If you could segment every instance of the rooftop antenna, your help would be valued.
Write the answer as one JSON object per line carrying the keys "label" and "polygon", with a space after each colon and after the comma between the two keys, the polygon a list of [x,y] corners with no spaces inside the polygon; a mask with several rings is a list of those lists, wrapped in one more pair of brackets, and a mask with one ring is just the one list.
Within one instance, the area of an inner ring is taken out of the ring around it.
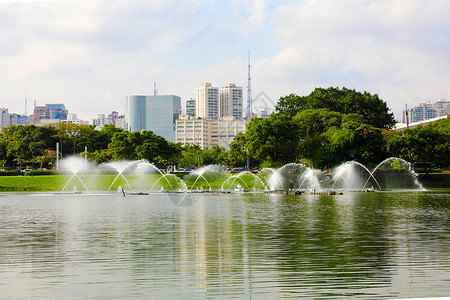
{"label": "rooftop antenna", "polygon": [[247,96],[247,119],[251,116],[252,112],[252,101],[251,82],[251,74],[250,55],[250,51],[249,49],[248,56],[248,77]]}
{"label": "rooftop antenna", "polygon": [[154,76],[154,96],[157,96],[158,93],[157,88],[156,78]]}

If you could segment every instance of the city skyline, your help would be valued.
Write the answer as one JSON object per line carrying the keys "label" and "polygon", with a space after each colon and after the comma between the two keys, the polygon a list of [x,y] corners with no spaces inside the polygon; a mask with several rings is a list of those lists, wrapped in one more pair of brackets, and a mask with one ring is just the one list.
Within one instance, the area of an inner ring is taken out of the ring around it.
{"label": "city skyline", "polygon": [[153,95],[153,82],[157,81],[159,94],[179,95],[183,101],[194,97],[196,88],[201,82],[232,83],[246,88],[249,49],[252,57],[252,95],[263,93],[275,103],[281,97],[289,94],[308,95],[316,87],[345,87],[380,95],[394,113],[397,120],[401,121],[406,99],[410,107],[426,102],[450,98],[450,46],[448,42],[450,23],[446,15],[450,8],[450,2],[437,0],[357,1],[267,1],[259,0],[237,1],[153,1],[149,4],[138,1],[19,1],[0,1],[0,59],[1,73],[0,106],[20,114],[24,112],[24,99],[28,98],[28,112],[34,99],[41,105],[48,103],[61,103],[84,119],[92,120],[97,114],[115,110],[123,113],[123,100],[127,95],[140,94]]}

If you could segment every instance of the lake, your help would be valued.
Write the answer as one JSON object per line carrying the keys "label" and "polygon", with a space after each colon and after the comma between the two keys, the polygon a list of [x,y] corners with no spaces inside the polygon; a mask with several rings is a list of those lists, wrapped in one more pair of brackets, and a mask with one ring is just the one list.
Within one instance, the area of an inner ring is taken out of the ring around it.
{"label": "lake", "polygon": [[186,195],[158,193],[150,195],[94,194],[0,194],[0,295],[7,299],[196,299],[234,298],[239,299],[312,298],[392,299],[397,298],[450,296],[450,189],[427,191],[357,192],[331,196],[314,195],[234,194],[196,194],[192,205],[175,205]]}

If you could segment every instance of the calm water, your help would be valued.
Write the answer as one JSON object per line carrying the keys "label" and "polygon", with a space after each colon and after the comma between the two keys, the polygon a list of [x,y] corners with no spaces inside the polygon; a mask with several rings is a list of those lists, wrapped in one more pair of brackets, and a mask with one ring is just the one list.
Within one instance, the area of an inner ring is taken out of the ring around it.
{"label": "calm water", "polygon": [[138,196],[102,195],[0,195],[0,294],[3,299],[132,299],[170,298],[187,299],[210,298],[268,299],[281,298],[393,298],[450,296],[450,190],[426,192],[356,193],[333,196],[288,196],[259,194],[231,195],[200,195],[196,204],[190,207],[177,207],[167,195]]}

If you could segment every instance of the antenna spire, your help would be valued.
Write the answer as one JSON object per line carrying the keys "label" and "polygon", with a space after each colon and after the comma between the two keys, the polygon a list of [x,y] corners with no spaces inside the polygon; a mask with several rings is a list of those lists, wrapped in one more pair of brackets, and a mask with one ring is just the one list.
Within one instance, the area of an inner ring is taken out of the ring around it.
{"label": "antenna spire", "polygon": [[247,96],[247,118],[248,120],[251,116],[252,112],[252,101],[251,82],[251,73],[250,54],[250,49],[248,52],[248,77]]}
{"label": "antenna spire", "polygon": [[157,96],[158,93],[157,88],[156,77],[154,77],[154,89],[153,93],[154,91],[154,96]]}

